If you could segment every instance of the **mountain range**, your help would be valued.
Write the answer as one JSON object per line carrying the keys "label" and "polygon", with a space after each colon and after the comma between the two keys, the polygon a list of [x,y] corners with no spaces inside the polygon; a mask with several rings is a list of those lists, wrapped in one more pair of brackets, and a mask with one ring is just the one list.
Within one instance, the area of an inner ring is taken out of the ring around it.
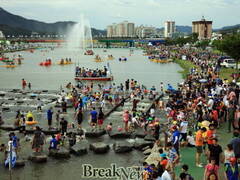
{"label": "mountain range", "polygon": [[[29,19],[16,15],[10,13],[0,7],[0,30],[6,35],[10,34],[13,35],[28,35],[32,33],[32,32],[36,32],[40,34],[64,34],[70,30],[70,29],[76,22],[71,21],[67,21],[51,23],[47,23],[35,20]],[[91,28],[93,37],[94,36],[101,35],[106,35],[106,31],[93,28],[92,29]]]}
{"label": "mountain range", "polygon": [[[77,22],[69,21],[61,21],[53,23],[47,23],[35,20],[29,19],[24,18],[24,17],[12,14],[0,7],[0,30],[6,35],[15,35],[13,36],[22,35],[30,35],[33,33],[31,32],[36,32],[40,34],[40,35],[53,34],[66,34],[72,27]],[[227,26],[220,29],[216,29],[212,31],[222,32],[225,33],[230,31],[230,32],[240,28],[240,24],[232,26]],[[177,24],[176,28],[177,32],[178,32],[186,34],[191,34],[192,30],[192,26],[178,26]],[[106,36],[106,30],[101,30],[93,28],[92,29],[92,36]],[[158,29],[163,31],[163,28]]]}

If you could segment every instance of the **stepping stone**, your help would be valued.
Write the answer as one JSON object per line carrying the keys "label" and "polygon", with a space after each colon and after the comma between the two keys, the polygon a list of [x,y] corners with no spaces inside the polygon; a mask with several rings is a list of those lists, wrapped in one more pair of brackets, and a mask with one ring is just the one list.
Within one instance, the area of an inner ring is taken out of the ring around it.
{"label": "stepping stone", "polygon": [[90,138],[94,138],[99,137],[107,133],[106,132],[105,130],[93,129],[87,129],[85,133],[85,136]]}
{"label": "stepping stone", "polygon": [[8,107],[4,107],[3,106],[2,111],[9,111],[11,109]]}
{"label": "stepping stone", "polygon": [[145,147],[148,146],[152,147],[154,143],[153,141],[146,141],[142,139],[137,139],[134,144],[134,148],[139,149],[137,150],[141,150]]}
{"label": "stepping stone", "polygon": [[77,135],[82,136],[84,133],[85,132],[81,129],[73,129],[69,131],[68,130],[67,135],[69,135],[73,133]]}
{"label": "stepping stone", "polygon": [[109,136],[112,138],[130,138],[131,137],[131,133],[126,132],[122,131],[121,132],[114,130],[109,132]]}
{"label": "stepping stone", "polygon": [[144,138],[146,136],[146,132],[145,134],[144,130],[140,129],[137,129],[135,133],[134,131],[134,136],[140,138]]}
{"label": "stepping stone", "polygon": [[126,141],[122,142],[117,142],[113,144],[113,148],[116,153],[124,153],[132,151],[133,145],[130,143]]}
{"label": "stepping stone", "polygon": [[8,131],[13,131],[21,129],[20,128],[13,125],[2,125],[1,124],[0,129]]}
{"label": "stepping stone", "polygon": [[33,162],[38,163],[42,163],[47,162],[47,155],[46,155],[42,153],[37,152],[33,152],[29,157],[28,159]]}
{"label": "stepping stone", "polygon": [[17,160],[15,166],[16,167],[21,167],[25,166],[25,160]]}
{"label": "stepping stone", "polygon": [[49,151],[49,156],[53,157],[57,159],[68,158],[70,158],[70,151],[64,147],[60,147],[60,149],[58,150],[53,150],[53,149]]}
{"label": "stepping stone", "polygon": [[82,155],[87,154],[88,148],[89,146],[88,141],[84,140],[81,141],[77,143],[73,146],[70,148],[70,152],[75,155],[79,156]]}
{"label": "stepping stone", "polygon": [[21,100],[18,100],[17,103],[19,104],[23,104],[25,102]]}
{"label": "stepping stone", "polygon": [[100,154],[107,153],[108,152],[110,148],[109,145],[106,144],[101,142],[96,143],[90,144],[90,150],[94,151],[96,154]]}
{"label": "stepping stone", "polygon": [[0,93],[0,97],[4,97],[6,95],[4,93]]}
{"label": "stepping stone", "polygon": [[42,132],[46,135],[50,135],[57,134],[61,131],[60,130],[56,129],[43,129]]}
{"label": "stepping stone", "polygon": [[144,139],[146,141],[156,141],[156,139],[152,136],[154,135],[148,134],[147,134]]}

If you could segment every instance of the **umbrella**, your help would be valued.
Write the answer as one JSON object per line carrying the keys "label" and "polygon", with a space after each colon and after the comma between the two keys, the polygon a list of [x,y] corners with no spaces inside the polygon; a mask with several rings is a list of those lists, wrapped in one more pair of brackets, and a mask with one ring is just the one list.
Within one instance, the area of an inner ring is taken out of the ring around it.
{"label": "umbrella", "polygon": [[199,82],[201,83],[205,83],[209,80],[204,79],[200,79]]}

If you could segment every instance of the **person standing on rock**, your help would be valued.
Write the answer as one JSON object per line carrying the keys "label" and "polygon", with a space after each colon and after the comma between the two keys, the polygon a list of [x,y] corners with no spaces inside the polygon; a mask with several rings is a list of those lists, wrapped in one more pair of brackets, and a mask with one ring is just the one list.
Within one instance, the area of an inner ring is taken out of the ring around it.
{"label": "person standing on rock", "polygon": [[75,118],[77,121],[78,125],[78,129],[81,129],[81,125],[83,120],[83,113],[81,108],[78,108],[78,110],[76,114]]}
{"label": "person standing on rock", "polygon": [[52,120],[53,114],[52,107],[50,107],[47,112],[47,117],[49,129],[50,129],[52,124]]}
{"label": "person standing on rock", "polygon": [[67,113],[67,104],[64,98],[63,97],[61,105],[62,109],[63,114],[64,113]]}
{"label": "person standing on rock", "polygon": [[98,123],[99,129],[101,129],[103,124],[104,116],[104,114],[101,107],[99,110],[98,119]]}
{"label": "person standing on rock", "polygon": [[31,90],[31,83],[29,81],[28,86],[29,90]]}
{"label": "person standing on rock", "polygon": [[35,130],[33,139],[32,144],[32,148],[34,152],[40,152],[41,150],[42,145],[43,147],[44,141],[41,130],[39,126],[36,126],[36,130]]}
{"label": "person standing on rock", "polygon": [[63,136],[67,131],[68,121],[66,119],[62,118],[60,122],[61,128],[61,132]]}
{"label": "person standing on rock", "polygon": [[127,133],[128,129],[128,123],[130,119],[130,115],[128,110],[125,110],[123,114],[123,121],[125,125],[125,130]]}
{"label": "person standing on rock", "polygon": [[27,83],[25,79],[22,79],[22,89],[24,90],[27,85]]}
{"label": "person standing on rock", "polygon": [[128,78],[125,82],[125,87],[126,91],[129,91],[129,80]]}
{"label": "person standing on rock", "polygon": [[90,113],[91,119],[90,124],[93,128],[94,127],[97,125],[97,120],[98,114],[96,110],[95,111],[95,107],[93,107],[92,111]]}

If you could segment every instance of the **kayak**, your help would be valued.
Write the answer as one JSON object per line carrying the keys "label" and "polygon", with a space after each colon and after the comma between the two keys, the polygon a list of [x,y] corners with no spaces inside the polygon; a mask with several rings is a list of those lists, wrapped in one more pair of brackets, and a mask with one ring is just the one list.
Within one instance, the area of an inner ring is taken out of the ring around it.
{"label": "kayak", "polygon": [[46,62],[42,62],[38,65],[43,66],[50,66],[52,64],[47,62]]}
{"label": "kayak", "polygon": [[0,57],[0,61],[2,61],[9,60],[9,58],[4,57]]}
{"label": "kayak", "polygon": [[17,65],[0,65],[0,67],[13,68],[17,67]]}
{"label": "kayak", "polygon": [[67,62],[61,63],[60,61],[56,63],[59,65],[69,65],[74,63],[72,62]]}
{"label": "kayak", "polygon": [[38,124],[38,121],[26,121],[26,125],[33,125]]}
{"label": "kayak", "polygon": [[100,59],[96,59],[93,61],[98,62],[102,62],[104,61]]}

